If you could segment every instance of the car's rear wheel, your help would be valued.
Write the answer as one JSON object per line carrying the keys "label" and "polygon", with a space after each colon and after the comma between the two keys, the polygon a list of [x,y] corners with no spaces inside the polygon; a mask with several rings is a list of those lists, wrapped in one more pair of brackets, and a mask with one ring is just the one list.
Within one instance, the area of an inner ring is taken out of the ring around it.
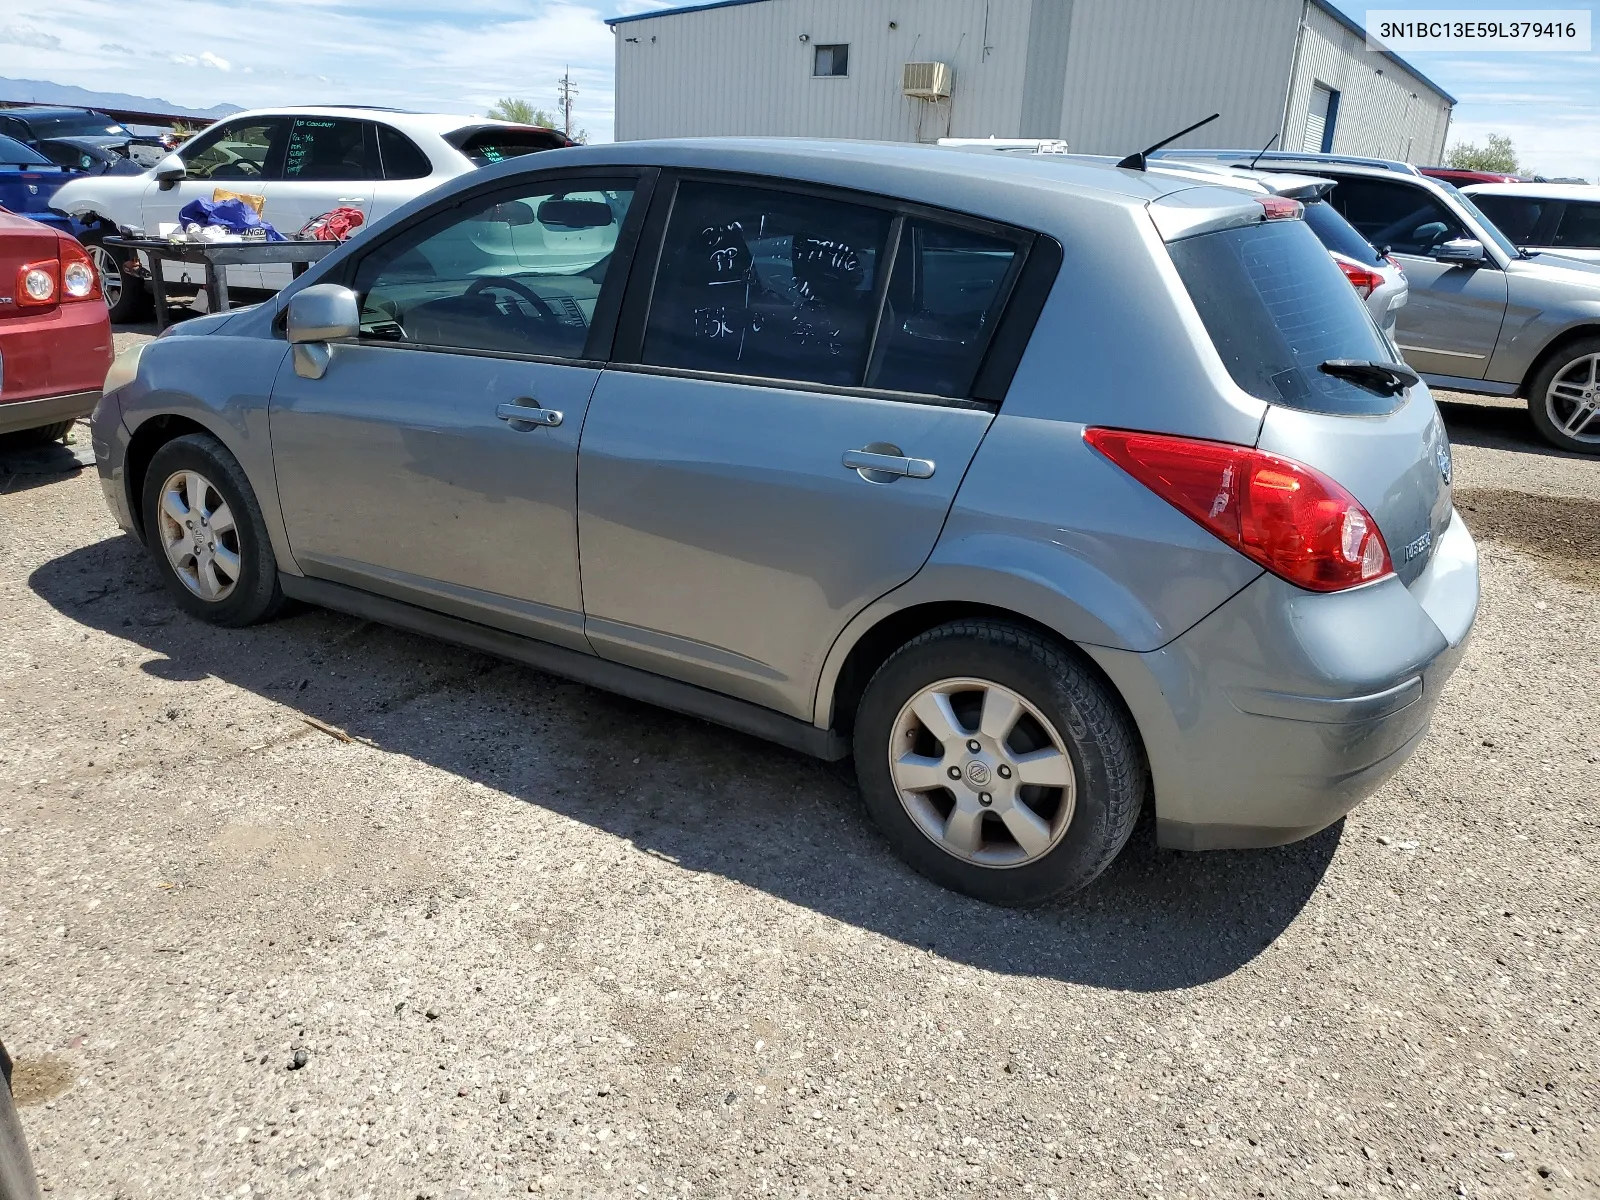
{"label": "car's rear wheel", "polygon": [[37,1200],[39,1191],[26,1140],[15,1110],[11,1089],[11,1060],[0,1043],[0,1200]]}
{"label": "car's rear wheel", "polygon": [[242,468],[225,447],[207,434],[189,434],[164,444],[152,458],[145,477],[142,501],[144,536],[157,568],[180,607],[191,615],[218,626],[241,627],[269,618],[284,604],[275,559],[261,510]]}
{"label": "car's rear wheel", "polygon": [[1600,454],[1600,338],[1586,338],[1574,343],[1553,355],[1536,376],[1529,391],[1529,409],[1534,424],[1544,438],[1559,448],[1585,454]]}
{"label": "car's rear wheel", "polygon": [[83,244],[99,277],[103,296],[107,305],[110,319],[113,323],[126,323],[136,321],[148,315],[152,305],[152,298],[149,290],[143,282],[126,274],[117,253],[101,244],[106,232],[98,231],[84,235]]}
{"label": "car's rear wheel", "polygon": [[1097,877],[1122,849],[1136,822],[1147,788],[1147,773],[1136,734],[1117,700],[1070,649],[1024,628],[995,620],[953,622],[922,634],[891,656],[869,683],[857,715],[853,749],[866,807],[894,849],[915,869],[944,886],[992,903],[1028,906],[1079,889]]}

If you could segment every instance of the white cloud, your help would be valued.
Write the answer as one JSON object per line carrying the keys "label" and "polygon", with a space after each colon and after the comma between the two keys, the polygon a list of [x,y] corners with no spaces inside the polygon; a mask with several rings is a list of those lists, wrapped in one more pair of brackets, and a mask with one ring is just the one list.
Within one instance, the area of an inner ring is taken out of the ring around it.
{"label": "white cloud", "polygon": [[14,24],[0,27],[0,43],[43,50],[59,50],[62,45],[61,39],[55,35],[46,33],[30,26]]}

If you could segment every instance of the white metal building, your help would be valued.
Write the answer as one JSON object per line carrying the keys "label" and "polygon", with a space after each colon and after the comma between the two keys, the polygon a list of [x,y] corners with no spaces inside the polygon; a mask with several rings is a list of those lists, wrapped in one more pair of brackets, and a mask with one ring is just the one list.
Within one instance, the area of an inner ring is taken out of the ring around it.
{"label": "white metal building", "polygon": [[1454,99],[1396,55],[1368,50],[1361,28],[1324,0],[724,0],[611,20],[616,40],[616,135],[619,140],[701,135],[827,136],[878,140],[929,141],[942,137],[1059,138],[1074,152],[1124,155],[1218,110],[1222,118],[1179,144],[1259,148],[1277,133],[1282,147],[1397,158],[1427,164],[1440,161]]}

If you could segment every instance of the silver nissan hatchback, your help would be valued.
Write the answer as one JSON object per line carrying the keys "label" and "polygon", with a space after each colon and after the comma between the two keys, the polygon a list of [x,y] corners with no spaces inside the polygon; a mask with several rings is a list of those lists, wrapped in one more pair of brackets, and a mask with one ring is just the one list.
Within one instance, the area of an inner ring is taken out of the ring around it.
{"label": "silver nissan hatchback", "polygon": [[1161,844],[1187,849],[1281,845],[1327,827],[1378,786],[1415,748],[1471,630],[1479,597],[1475,545],[1450,501],[1451,452],[1429,391],[1395,355],[1292,201],[1139,170],[951,154],[928,146],[733,139],[637,143],[553,151],[460,177],[381,220],[264,306],[189,321],[116,364],[93,424],[100,475],[118,523],[146,544],[179,607],[225,627],[263,621],[291,597],[489,651],[836,760],[853,754],[866,807],[896,852],[940,884],[1000,904],[1029,904],[1086,885],[1116,857],[1148,802]]}

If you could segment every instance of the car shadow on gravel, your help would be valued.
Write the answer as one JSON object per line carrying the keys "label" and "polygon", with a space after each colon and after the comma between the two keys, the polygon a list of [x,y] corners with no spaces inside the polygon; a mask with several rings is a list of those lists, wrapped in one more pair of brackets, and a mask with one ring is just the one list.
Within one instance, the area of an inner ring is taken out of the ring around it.
{"label": "car shadow on gravel", "polygon": [[87,427],[81,424],[71,434],[74,440],[72,446],[59,441],[42,444],[18,434],[0,435],[0,494],[14,494],[52,483],[71,473],[95,465]]}
{"label": "car shadow on gravel", "polygon": [[302,608],[264,626],[241,631],[218,630],[177,613],[141,547],[120,536],[68,553],[38,568],[29,579],[34,591],[63,615],[158,654],[143,669],[166,680],[220,678],[364,741],[586,823],[693,871],[715,873],[795,904],[941,956],[1005,974],[1041,976],[1106,988],[1146,991],[1191,987],[1227,975],[1261,954],[1302,910],[1327,869],[1340,840],[1342,823],[1297,845],[1263,851],[1186,854],[1157,850],[1148,814],[1115,865],[1084,893],[1033,911],[1002,911],[942,890],[913,874],[889,852],[865,818],[848,764],[822,763],[731,731],[484,656],[338,614]]}
{"label": "car shadow on gravel", "polygon": [[1490,401],[1478,402],[1447,401],[1435,398],[1450,440],[1454,444],[1467,445],[1550,457],[1583,460],[1589,456],[1560,449],[1545,441],[1534,425],[1523,402]]}

